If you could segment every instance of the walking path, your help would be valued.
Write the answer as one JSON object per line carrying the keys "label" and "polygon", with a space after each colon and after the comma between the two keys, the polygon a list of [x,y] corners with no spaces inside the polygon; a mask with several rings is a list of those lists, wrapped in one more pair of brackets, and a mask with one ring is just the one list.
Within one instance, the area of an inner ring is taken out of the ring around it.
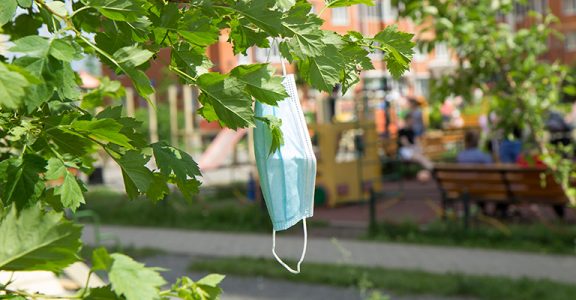
{"label": "walking path", "polygon": [[[430,246],[410,245],[321,238],[314,238],[312,234],[308,242],[308,250],[305,262],[358,265],[362,266],[409,269],[415,269],[438,273],[455,272],[469,274],[503,276],[515,278],[527,277],[538,279],[547,279],[576,284],[576,257],[570,256],[546,255],[484,250]],[[100,231],[105,234],[110,234],[118,238],[126,246],[130,245],[139,248],[155,248],[168,252],[196,256],[229,257],[257,257],[272,258],[271,247],[271,235],[248,234],[149,228],[144,228],[109,226],[101,226]],[[278,234],[277,251],[281,257],[296,259],[301,255],[302,239],[297,236],[285,236]],[[88,244],[94,244],[94,227],[86,225],[82,239]]]}
{"label": "walking path", "polygon": [[[362,294],[360,290],[354,287],[340,287],[317,284],[313,284],[273,279],[259,276],[249,277],[242,276],[226,275],[226,279],[221,284],[223,291],[221,298],[223,300],[293,300],[297,299],[318,300],[358,300],[367,299]],[[205,259],[203,258],[177,254],[160,254],[156,256],[148,257],[139,260],[149,266],[160,267],[169,270],[161,273],[168,282],[175,282],[178,277],[187,276],[195,280],[203,277],[208,274],[205,272],[190,272],[187,267],[195,260]],[[379,291],[384,295],[389,295],[391,299],[398,300],[469,300],[472,298],[454,297],[448,297],[428,295],[397,295],[391,294],[385,291]]]}

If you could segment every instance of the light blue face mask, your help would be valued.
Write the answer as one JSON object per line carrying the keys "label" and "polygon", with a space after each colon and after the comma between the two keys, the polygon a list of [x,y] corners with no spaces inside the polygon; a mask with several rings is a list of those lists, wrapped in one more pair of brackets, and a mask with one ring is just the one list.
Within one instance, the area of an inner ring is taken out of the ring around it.
{"label": "light blue face mask", "polygon": [[[298,96],[294,76],[286,74],[283,64],[284,78],[283,83],[289,96],[285,100],[278,102],[278,107],[270,106],[259,102],[255,103],[255,116],[260,117],[270,115],[280,118],[282,122],[281,129],[283,133],[284,143],[277,151],[269,155],[269,151],[271,143],[271,134],[267,126],[262,121],[257,121],[254,133],[254,146],[257,165],[263,194],[273,226],[273,238],[272,253],[279,263],[292,273],[299,273],[301,264],[305,256],[307,244],[307,237],[306,218],[312,217],[316,172],[316,161],[307,127]],[[304,244],[302,254],[295,270],[286,265],[276,254],[275,247],[276,231],[286,230],[300,221],[303,220],[304,236]]]}

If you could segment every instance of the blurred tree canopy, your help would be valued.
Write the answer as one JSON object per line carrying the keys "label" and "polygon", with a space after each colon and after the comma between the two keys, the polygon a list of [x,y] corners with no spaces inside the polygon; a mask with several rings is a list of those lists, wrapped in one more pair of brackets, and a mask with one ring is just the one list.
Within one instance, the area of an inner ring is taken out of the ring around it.
{"label": "blurred tree canopy", "polygon": [[396,0],[396,4],[400,6],[400,15],[414,20],[420,27],[420,31],[417,35],[418,45],[424,51],[433,50],[436,43],[446,43],[457,65],[451,70],[438,74],[432,85],[434,95],[440,100],[452,96],[461,96],[467,101],[472,101],[479,90],[489,102],[490,110],[495,117],[493,126],[498,128],[504,137],[511,135],[515,128],[525,129],[529,136],[527,142],[533,146],[574,203],[576,193],[570,184],[574,176],[573,156],[571,147],[551,145],[546,136],[546,122],[551,112],[558,107],[564,92],[572,92],[574,80],[568,75],[568,67],[556,61],[545,61],[550,38],[563,38],[554,28],[557,18],[550,14],[540,14],[531,10],[519,20],[514,18],[514,5],[526,5],[528,1],[492,0],[430,0],[426,1],[410,0]]}

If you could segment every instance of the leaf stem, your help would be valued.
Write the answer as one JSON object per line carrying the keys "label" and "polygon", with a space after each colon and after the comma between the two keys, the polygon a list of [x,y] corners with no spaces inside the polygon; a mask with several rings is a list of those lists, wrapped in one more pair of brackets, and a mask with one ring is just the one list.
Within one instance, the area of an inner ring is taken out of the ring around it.
{"label": "leaf stem", "polygon": [[177,73],[183,77],[184,77],[189,80],[193,82],[194,83],[196,82],[196,78],[193,77],[187,74],[183,71],[179,69],[178,68],[173,66],[169,66],[169,69]]}
{"label": "leaf stem", "polygon": [[70,16],[70,18],[72,18],[78,13],[84,10],[92,8],[89,6],[85,6],[81,8],[80,8],[72,13]]}

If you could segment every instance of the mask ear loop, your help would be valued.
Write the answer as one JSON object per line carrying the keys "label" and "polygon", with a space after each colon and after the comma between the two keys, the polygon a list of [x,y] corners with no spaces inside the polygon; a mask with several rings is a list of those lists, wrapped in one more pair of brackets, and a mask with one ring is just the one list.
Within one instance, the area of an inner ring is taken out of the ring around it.
{"label": "mask ear loop", "polygon": [[[279,44],[277,38],[273,38],[272,42],[269,49],[266,60],[266,63],[270,63],[270,59],[272,51],[274,46],[279,47]],[[280,60],[282,68],[282,73],[285,78],[287,74],[287,72],[285,62],[285,61],[281,54],[280,55]]]}
{"label": "mask ear loop", "polygon": [[273,237],[272,252],[275,258],[285,269],[294,274],[299,274],[300,272],[301,263],[302,263],[305,257],[307,249],[307,232],[306,217],[305,219],[304,217],[303,222],[304,242],[301,256],[297,264],[296,270],[293,269],[284,262],[277,254],[275,250],[276,242],[276,232],[277,231],[273,230]]}

